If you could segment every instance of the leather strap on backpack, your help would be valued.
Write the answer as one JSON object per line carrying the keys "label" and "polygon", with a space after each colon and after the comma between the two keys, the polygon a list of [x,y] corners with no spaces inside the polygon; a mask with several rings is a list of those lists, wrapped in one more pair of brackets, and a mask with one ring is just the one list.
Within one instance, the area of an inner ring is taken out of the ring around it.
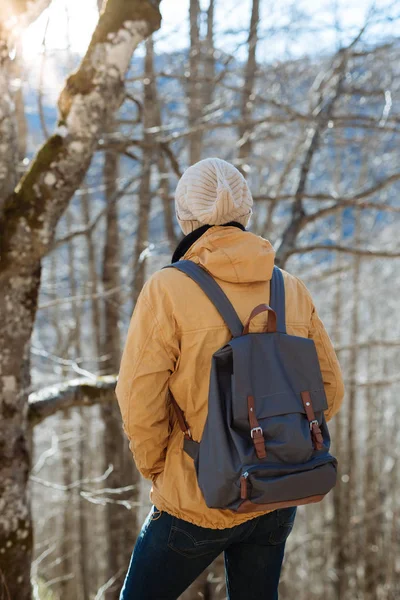
{"label": "leather strap on backpack", "polygon": [[249,334],[249,331],[251,320],[263,312],[268,311],[267,330],[266,331],[270,333],[277,333],[277,317],[276,313],[269,305],[265,304],[260,304],[254,308],[244,326],[243,331],[243,335]]}
{"label": "leather strap on backpack", "polygon": [[259,459],[267,457],[266,456],[265,442],[262,429],[260,426],[256,416],[255,407],[254,397],[249,395],[247,399],[248,403],[248,411],[249,421],[251,429],[251,435],[257,456]]}
{"label": "leather strap on backpack", "polygon": [[313,409],[311,397],[309,391],[301,391],[301,396],[303,404],[310,427],[311,434],[314,446],[317,451],[323,448],[323,437],[317,420]]}

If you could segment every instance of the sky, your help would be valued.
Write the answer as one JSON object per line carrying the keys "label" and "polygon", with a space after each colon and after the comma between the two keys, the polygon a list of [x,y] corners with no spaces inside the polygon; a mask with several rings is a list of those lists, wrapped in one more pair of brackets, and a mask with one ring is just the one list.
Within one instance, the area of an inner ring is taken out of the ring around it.
{"label": "sky", "polygon": [[[261,0],[261,32],[262,40],[259,45],[259,60],[283,60],[309,53],[325,51],[335,48],[340,42],[344,43],[364,22],[365,16],[371,5],[370,0],[279,0]],[[85,52],[98,17],[97,0],[53,0],[52,4],[26,32],[23,37],[23,49],[26,59],[34,61],[41,53],[45,36],[47,49],[54,52],[70,46],[73,51],[81,54]],[[216,35],[223,50],[234,51],[238,59],[245,55],[246,29],[249,25],[251,0],[216,0]],[[163,19],[161,30],[156,34],[156,51],[161,52],[188,47],[188,24],[187,20],[189,0],[163,0],[160,5]],[[389,25],[385,24],[372,27],[370,35],[378,35],[395,32],[395,24]],[[394,11],[392,0],[375,0],[376,8],[388,14]],[[293,29],[291,36],[281,34],[291,22]],[[201,0],[202,7],[207,8],[207,0]]]}

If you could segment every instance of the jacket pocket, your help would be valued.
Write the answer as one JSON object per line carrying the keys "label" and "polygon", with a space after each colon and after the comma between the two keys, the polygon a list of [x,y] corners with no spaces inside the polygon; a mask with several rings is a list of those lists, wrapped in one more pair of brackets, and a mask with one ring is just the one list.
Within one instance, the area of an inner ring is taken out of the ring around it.
{"label": "jacket pocket", "polygon": [[189,558],[194,558],[209,554],[213,554],[217,556],[223,551],[229,539],[229,533],[225,530],[212,529],[200,527],[179,518],[173,516],[168,541],[168,547],[173,550]]}

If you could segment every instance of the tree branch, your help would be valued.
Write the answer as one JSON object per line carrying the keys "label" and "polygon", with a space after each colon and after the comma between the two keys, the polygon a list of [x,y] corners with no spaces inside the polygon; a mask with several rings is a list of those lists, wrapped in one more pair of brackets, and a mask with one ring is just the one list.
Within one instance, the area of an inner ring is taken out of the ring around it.
{"label": "tree branch", "polygon": [[316,119],[315,126],[309,130],[306,145],[306,152],[300,169],[300,173],[292,209],[292,217],[290,222],[283,234],[281,243],[276,252],[276,261],[278,265],[283,264],[294,248],[298,236],[306,221],[306,214],[303,205],[303,198],[313,158],[319,147],[321,136],[333,114],[337,103],[342,94],[349,54],[364,33],[368,23],[368,18],[357,35],[347,47],[339,50],[335,57],[330,75],[326,79],[332,89],[328,95],[323,93],[325,85],[324,79],[319,85],[320,93],[320,101],[314,110]]}
{"label": "tree branch", "polygon": [[106,206],[91,220],[88,226],[77,229],[62,237],[55,240],[53,244],[49,249],[49,252],[53,251],[62,245],[69,242],[76,237],[83,236],[93,232],[93,231],[104,216],[106,216],[113,205],[118,202],[118,200],[122,198],[133,183],[138,179],[137,174],[124,184],[122,188],[117,190]]}
{"label": "tree branch", "polygon": [[49,417],[61,410],[73,407],[91,406],[103,402],[116,401],[113,393],[117,380],[117,376],[106,376],[93,379],[78,379],[62,384],[51,386],[30,394],[29,398],[28,419],[31,427],[33,427]]}
{"label": "tree branch", "polygon": [[160,27],[159,0],[108,0],[85,56],[78,70],[69,77],[59,99],[60,125],[57,133],[50,138],[39,151],[29,170],[5,205],[4,213],[0,222],[1,239],[0,244],[0,275],[11,270],[21,269],[31,271],[51,246],[56,224],[85,175],[101,134],[107,122],[124,98],[123,82],[133,52],[139,43]]}
{"label": "tree branch", "polygon": [[[400,171],[378,181],[373,185],[350,196],[339,196],[332,194],[315,193],[315,194],[304,192],[302,197],[305,199],[319,201],[333,201],[337,203],[355,203],[384,189],[390,185],[400,180]],[[278,194],[280,195],[269,196],[265,195],[253,196],[254,201],[264,201],[279,202],[285,200],[292,200],[296,197],[292,194]],[[391,207],[396,213],[397,209],[396,207]],[[379,207],[379,203],[375,205]]]}

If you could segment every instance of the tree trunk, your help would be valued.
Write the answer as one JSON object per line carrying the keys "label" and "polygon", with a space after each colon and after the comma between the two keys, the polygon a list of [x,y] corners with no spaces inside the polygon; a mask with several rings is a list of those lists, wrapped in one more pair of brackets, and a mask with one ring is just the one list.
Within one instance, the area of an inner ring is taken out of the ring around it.
{"label": "tree trunk", "polygon": [[[118,224],[118,214],[117,203],[113,201],[117,192],[117,180],[119,172],[118,155],[115,151],[105,152],[103,176],[105,185],[105,200],[107,205],[106,228],[106,234],[103,257],[103,271],[102,275],[104,299],[102,346],[101,353],[106,358],[102,364],[102,372],[106,374],[115,373],[119,367],[121,348],[121,342],[119,330],[119,320],[121,305],[121,301],[119,289],[120,283],[120,244]],[[112,122],[109,127],[109,132],[113,132]],[[112,291],[112,295],[107,293]]]}
{"label": "tree trunk", "polygon": [[254,91],[257,64],[256,61],[256,51],[258,36],[259,9],[260,0],[253,0],[249,34],[248,41],[248,55],[244,77],[243,91],[241,105],[241,117],[242,123],[239,128],[239,149],[238,156],[239,162],[238,167],[244,175],[250,169],[246,163],[250,154],[251,148],[251,140],[250,142],[251,129],[249,123],[251,117],[253,106],[253,102],[252,95]]}
{"label": "tree trunk", "polygon": [[[71,239],[68,244],[68,280],[70,287],[70,292],[72,300],[71,307],[72,317],[74,324],[74,326],[71,339],[73,351],[73,358],[79,361],[82,353],[81,350],[81,304],[75,300],[78,294],[78,289],[76,273],[74,239]],[[72,228],[72,217],[69,209],[66,213],[67,232],[71,232]]]}
{"label": "tree trunk", "polygon": [[[378,537],[381,527],[377,524],[381,521],[371,517],[376,509],[376,491],[379,487],[378,481],[379,477],[377,468],[379,468],[376,458],[379,443],[378,432],[380,424],[379,412],[377,397],[380,391],[372,386],[368,386],[366,392],[366,405],[365,409],[366,419],[366,443],[364,496],[365,500],[365,542],[364,565],[364,600],[375,600],[377,594],[378,580],[377,573],[378,553],[379,549],[378,542]],[[373,355],[373,349],[372,345],[367,348],[367,362],[369,377],[376,371],[376,361]]]}
{"label": "tree trunk", "polygon": [[[59,589],[63,598],[73,597],[81,600],[77,594],[77,587],[78,583],[75,570],[77,562],[74,550],[76,530],[75,523],[76,493],[74,489],[68,489],[72,482],[74,477],[73,472],[73,455],[74,449],[70,445],[62,449],[62,478],[63,484],[66,488],[65,495],[62,505],[62,533],[60,542],[61,568]],[[61,428],[62,434],[69,435],[72,427],[71,410],[65,410],[62,415]]]}
{"label": "tree trunk", "polygon": [[139,530],[136,507],[129,510],[124,506],[111,501],[116,498],[120,502],[125,501],[136,502],[138,498],[140,476],[137,470],[125,435],[122,429],[120,412],[114,397],[109,402],[101,405],[101,415],[105,426],[104,439],[104,465],[106,469],[112,464],[113,470],[107,479],[107,488],[117,489],[135,485],[135,489],[120,493],[112,498],[106,507],[108,555],[107,568],[105,575],[105,581],[114,578],[114,584],[104,595],[105,600],[113,600],[117,597],[116,590],[120,590],[128,567],[130,558]]}
{"label": "tree trunk", "polygon": [[[361,256],[355,255],[354,260],[352,304],[351,315],[351,341],[353,345],[351,349],[348,364],[348,403],[346,425],[345,429],[347,465],[342,478],[344,482],[343,501],[341,508],[341,513],[343,520],[343,532],[344,536],[341,540],[342,549],[341,550],[343,566],[340,579],[339,590],[339,600],[343,600],[350,591],[353,584],[354,562],[356,555],[355,547],[354,530],[352,526],[351,519],[356,498],[357,480],[357,450],[356,446],[357,438],[357,433],[356,429],[357,421],[356,405],[357,393],[356,379],[358,367],[358,353],[356,345],[359,337],[360,321],[359,309],[360,299],[360,280]],[[355,240],[358,247],[360,239],[360,214],[356,208],[355,215]]]}
{"label": "tree trunk", "polygon": [[[165,158],[162,152],[159,152],[158,165],[159,179],[158,192],[163,205],[164,225],[171,252],[173,252],[178,242],[174,227],[174,218],[173,205],[170,200],[169,189],[169,177],[167,168]],[[158,104],[158,112],[160,110]]]}
{"label": "tree trunk", "polygon": [[144,130],[143,141],[141,179],[139,191],[139,212],[137,222],[136,241],[134,254],[135,276],[133,290],[133,302],[135,304],[145,281],[145,270],[146,262],[144,254],[148,245],[149,229],[149,218],[151,206],[151,174],[154,149],[153,136],[147,130],[154,125],[155,115],[155,85],[153,61],[153,41],[150,37],[146,42],[144,95],[143,118],[143,126]]}
{"label": "tree trunk", "polygon": [[30,467],[29,438],[26,405],[26,392],[23,369],[23,358],[31,336],[36,308],[40,277],[40,263],[37,263],[35,271],[18,271],[6,281],[2,281],[0,300],[0,481],[0,572],[0,594],[7,598],[25,600],[31,597],[30,572],[33,538],[28,482]]}
{"label": "tree trunk", "polygon": [[214,18],[215,0],[210,0],[207,12],[207,31],[206,38],[203,45],[204,51],[204,57],[203,61],[204,65],[204,81],[202,86],[203,92],[203,112],[206,112],[207,107],[212,103],[213,99],[215,83],[214,85],[215,73],[215,60],[214,55],[215,51],[214,44]]}
{"label": "tree trunk", "polygon": [[[27,394],[23,374],[23,357],[31,336],[37,306],[41,259],[52,245],[56,225],[85,174],[105,123],[119,105],[122,97],[123,82],[133,51],[146,36],[159,27],[160,15],[157,2],[133,0],[127,3],[122,0],[108,0],[81,66],[69,79],[61,95],[59,104],[63,126],[45,143],[15,192],[0,204],[3,208],[0,218],[0,374],[0,550],[1,591],[6,598],[31,600],[30,568],[33,539],[28,484],[30,461],[27,413]],[[0,64],[0,103],[7,94],[4,45],[2,41]],[[12,142],[12,115],[2,123]],[[2,179],[1,193],[6,194],[11,186]],[[9,159],[0,153],[0,171]],[[6,152],[14,152],[11,146]]]}
{"label": "tree trunk", "polygon": [[[346,473],[347,469],[348,459],[346,449],[345,435],[347,418],[346,417],[347,407],[343,406],[334,420],[333,434],[334,444],[333,454],[337,457],[339,466],[339,479],[333,491],[333,501],[334,517],[332,521],[333,533],[333,545],[335,576],[334,582],[335,596],[337,600],[344,600],[343,592],[345,579],[346,557],[346,550],[344,542],[348,525],[344,508],[345,496],[345,486],[348,484],[343,482],[341,478],[342,473]],[[340,275],[336,282],[336,287],[334,311],[334,322],[338,324],[342,313],[343,298],[341,280]],[[338,325],[335,329],[335,334],[334,339],[335,345],[339,345],[341,340],[341,333]]]}
{"label": "tree trunk", "polygon": [[[90,508],[86,499],[81,495],[82,487],[82,483],[76,488],[77,520],[79,550],[77,556],[79,560],[78,564],[79,574],[79,586],[82,600],[90,598],[91,581],[90,576],[90,566],[91,558],[89,552],[90,528],[88,532],[87,526]],[[83,481],[86,475],[85,468],[86,458],[90,453],[90,448],[87,442],[87,437],[90,431],[90,420],[87,413],[83,407],[79,411],[79,426],[78,428],[79,442],[77,446],[77,460],[78,464],[77,473],[79,482]]]}
{"label": "tree trunk", "polygon": [[[164,225],[171,252],[173,252],[178,242],[174,227],[174,215],[173,206],[170,200],[169,189],[169,174],[166,162],[164,148],[159,144],[153,148],[157,152],[158,160],[158,172],[159,176],[158,191],[163,207]],[[157,83],[154,72],[153,62],[149,61],[148,66],[151,71],[150,82],[147,86],[151,86],[152,103],[153,107],[152,126],[157,127],[162,127],[162,115],[160,99],[158,94]]]}
{"label": "tree trunk", "polygon": [[[97,358],[96,364],[93,365],[93,369],[97,372],[99,368],[99,359],[101,355],[101,313],[99,303],[99,298],[97,297],[98,289],[98,278],[96,266],[96,255],[95,246],[93,242],[92,232],[86,233],[86,240],[88,260],[88,292],[92,295],[91,302],[92,339],[92,343],[93,353]],[[88,227],[91,219],[90,202],[91,197],[88,189],[84,186],[81,200],[82,206],[82,213],[84,225]]]}
{"label": "tree trunk", "polygon": [[[188,88],[188,122],[189,128],[198,126],[202,114],[201,97],[201,84],[199,80],[201,59],[200,36],[199,22],[200,16],[200,7],[199,0],[190,0],[189,10],[190,32],[189,69]],[[202,138],[203,136],[201,131],[194,131],[189,138],[189,160],[191,165],[197,162],[201,159],[202,149]]]}
{"label": "tree trunk", "polygon": [[[119,171],[119,161],[117,152],[109,151],[105,153],[103,175],[105,184],[107,209],[106,236],[103,257],[103,273],[104,309],[103,332],[100,353],[105,358],[101,372],[107,374],[114,374],[118,372],[120,360],[121,346],[119,331],[119,322],[121,307],[121,298],[118,289],[120,285],[120,241],[119,237],[117,204],[114,200],[117,192],[117,182]],[[133,510],[127,513],[127,509],[122,505],[110,502],[106,506],[108,557],[105,579],[115,578],[114,584],[104,594],[105,600],[112,600],[116,597],[115,590],[121,588],[137,533],[136,512]],[[100,406],[101,415],[104,425],[104,470],[112,464],[113,470],[107,480],[107,486],[116,489],[140,481],[122,426],[118,404],[114,401]],[[132,495],[129,491],[129,496],[122,494],[118,496],[119,500],[130,499]],[[114,125],[111,121],[108,130],[109,134],[113,132]],[[111,296],[106,293],[112,291]]]}

